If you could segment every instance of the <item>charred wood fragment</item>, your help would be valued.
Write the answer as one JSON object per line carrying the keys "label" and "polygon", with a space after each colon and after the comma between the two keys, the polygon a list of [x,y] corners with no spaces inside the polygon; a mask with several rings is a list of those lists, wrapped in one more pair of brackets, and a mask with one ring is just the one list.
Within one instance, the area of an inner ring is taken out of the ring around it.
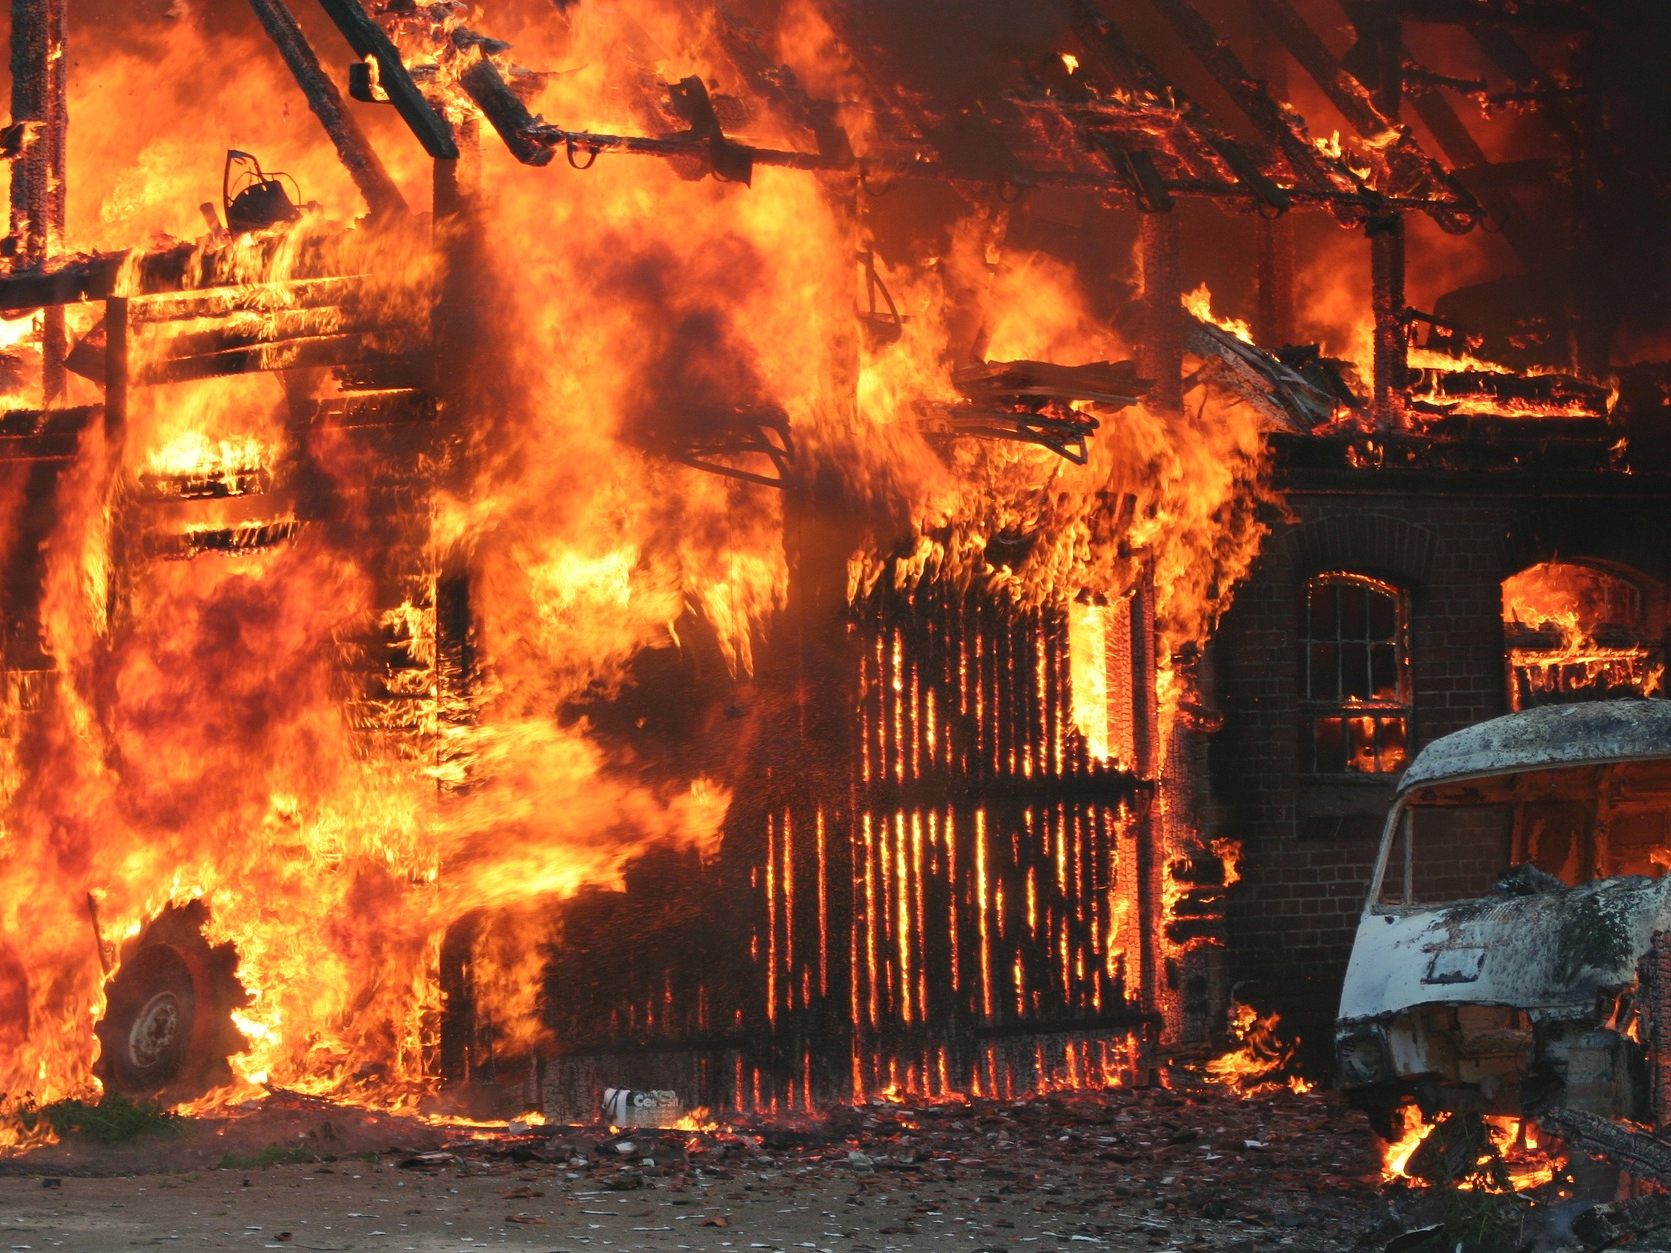
{"label": "charred wood fragment", "polygon": [[1619,1168],[1635,1174],[1650,1176],[1662,1182],[1671,1182],[1671,1144],[1635,1127],[1584,1111],[1569,1109],[1558,1109],[1539,1116],[1540,1123],[1554,1129],[1570,1143],[1585,1150],[1601,1154]]}
{"label": "charred wood fragment", "polygon": [[1276,424],[1297,432],[1307,432],[1330,420],[1341,402],[1338,390],[1320,385],[1284,363],[1281,359],[1241,340],[1213,324],[1190,317],[1184,345],[1192,354],[1218,362],[1214,377]]}
{"label": "charred wood fragment", "polygon": [[1572,1232],[1587,1248],[1600,1249],[1611,1247],[1631,1237],[1637,1237],[1671,1226],[1671,1197],[1651,1195],[1598,1205],[1580,1214],[1572,1223]]}
{"label": "charred wood fragment", "polygon": [[[794,448],[788,416],[780,409],[771,407],[718,415],[716,419],[700,424],[707,429],[683,442],[673,454],[675,460],[692,467],[741,481],[780,488],[786,486],[794,456]],[[751,469],[751,465],[770,468]]]}
{"label": "charred wood fragment", "polygon": [[351,114],[347,112],[337,88],[323,68],[295,18],[283,0],[249,0],[256,16],[280,53],[374,216],[405,212],[407,206],[399,190]]}
{"label": "charred wood fragment", "polygon": [[1079,465],[1088,457],[1087,439],[1101,424],[1092,412],[1075,407],[1077,402],[1112,412],[1137,402],[1152,384],[1137,376],[1133,362],[1103,363],[1072,367],[1040,362],[993,362],[956,371],[952,382],[968,402],[941,411],[952,434],[980,438],[1009,440],[1042,446]]}

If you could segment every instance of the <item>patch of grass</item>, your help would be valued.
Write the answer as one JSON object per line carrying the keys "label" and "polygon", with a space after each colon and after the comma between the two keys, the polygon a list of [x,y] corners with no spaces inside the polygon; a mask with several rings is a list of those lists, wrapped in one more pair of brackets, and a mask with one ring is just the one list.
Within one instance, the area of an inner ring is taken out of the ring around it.
{"label": "patch of grass", "polygon": [[1445,1196],[1443,1219],[1447,1245],[1470,1250],[1501,1250],[1507,1253],[1520,1247],[1524,1209],[1512,1196],[1481,1191],[1454,1191]]}
{"label": "patch of grass", "polygon": [[228,1153],[219,1164],[220,1169],[259,1169],[277,1166],[359,1160],[374,1164],[379,1156],[370,1150],[343,1154],[321,1151],[310,1132],[302,1140],[292,1143],[270,1145],[252,1154]]}
{"label": "patch of grass", "polygon": [[154,1102],[138,1101],[115,1095],[107,1095],[95,1104],[77,1100],[63,1100],[30,1109],[20,1116],[26,1126],[37,1126],[44,1122],[62,1139],[107,1145],[126,1144],[151,1135],[178,1135],[184,1128],[186,1120]]}
{"label": "patch of grass", "polygon": [[324,1160],[312,1146],[304,1143],[271,1145],[253,1154],[227,1154],[220,1162],[221,1169],[254,1169],[296,1164],[312,1163]]}

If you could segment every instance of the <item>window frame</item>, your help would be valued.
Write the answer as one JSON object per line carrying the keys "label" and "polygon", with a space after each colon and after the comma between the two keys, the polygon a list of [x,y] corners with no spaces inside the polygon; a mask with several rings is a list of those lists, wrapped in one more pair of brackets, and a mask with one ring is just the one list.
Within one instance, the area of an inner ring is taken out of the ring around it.
{"label": "window frame", "polygon": [[[1410,602],[1408,589],[1381,577],[1355,570],[1324,570],[1308,576],[1300,586],[1296,638],[1299,653],[1296,684],[1299,725],[1300,774],[1305,778],[1332,782],[1387,781],[1397,774],[1409,760],[1413,718],[1413,686],[1411,677]],[[1346,721],[1355,718],[1376,718],[1372,732],[1377,769],[1354,769]],[[1345,764],[1339,770],[1319,768],[1320,724],[1329,717],[1342,719],[1342,748]],[[1347,585],[1365,593],[1362,638],[1344,635],[1345,621],[1337,591]],[[1374,648],[1392,647],[1394,694],[1390,699],[1375,696]],[[1332,695],[1318,696],[1312,669],[1317,648],[1333,648],[1336,668]],[[1326,589],[1335,595],[1333,638],[1314,635],[1314,603],[1318,593]],[[1394,619],[1390,633],[1376,634],[1373,594],[1391,599]],[[1366,696],[1352,696],[1346,677],[1347,657],[1354,652],[1361,657]],[[1398,718],[1404,731],[1401,752],[1382,742],[1381,721]]]}

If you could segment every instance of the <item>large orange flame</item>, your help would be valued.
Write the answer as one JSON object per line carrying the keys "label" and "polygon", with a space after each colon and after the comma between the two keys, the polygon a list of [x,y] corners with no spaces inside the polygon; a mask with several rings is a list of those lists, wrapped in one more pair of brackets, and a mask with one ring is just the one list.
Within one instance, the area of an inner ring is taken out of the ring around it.
{"label": "large orange flame", "polygon": [[[265,44],[189,17],[102,44],[76,76],[71,248],[124,247],[155,233],[191,237],[226,148],[259,149],[290,170],[312,204],[299,224],[265,235],[205,238],[194,265],[232,273],[235,305],[137,329],[134,369],[160,368],[190,335],[237,332],[269,367],[281,334],[329,336],[343,325],[297,296],[319,274],[359,276],[359,302],[389,328],[427,324],[440,292],[472,310],[480,342],[442,408],[471,417],[434,456],[434,493],[399,517],[375,511],[369,485],[385,468],[374,446],[297,418],[345,396],[320,370],[137,387],[127,427],[111,440],[93,423],[47,501],[36,665],[8,662],[0,777],[0,999],[25,1026],[0,1054],[0,1092],[50,1100],[94,1089],[91,1026],[104,1010],[102,961],[172,901],[207,900],[210,943],[235,943],[245,990],[234,1082],[197,1109],[276,1087],[408,1107],[432,1089],[440,935],[452,920],[484,906],[503,910],[475,973],[509,1042],[539,1041],[537,901],[616,879],[626,859],[655,843],[714,849],[735,780],[654,777],[572,711],[623,687],[634,657],[710,631],[731,672],[743,676],[788,594],[783,494],[689,468],[665,451],[720,413],[772,405],[795,432],[798,483],[836,481],[877,542],[854,535],[853,589],[881,576],[880,546],[909,534],[925,577],[981,582],[1020,603],[1118,604],[1146,566],[1156,586],[1163,740],[1191,686],[1183,658],[1208,635],[1258,548],[1262,434],[1252,413],[1203,394],[1182,414],[1135,406],[1093,439],[1084,466],[1034,448],[959,440],[948,453],[931,415],[954,399],[969,292],[981,293],[984,358],[1079,364],[1131,355],[1093,309],[1082,274],[1045,254],[1008,246],[1001,210],[961,209],[943,254],[883,269],[900,316],[891,342],[865,342],[852,317],[870,230],[847,194],[795,171],[760,169],[746,192],[657,161],[605,161],[588,176],[518,166],[491,142],[470,160],[482,229],[340,226],[358,210],[351,187]],[[724,75],[713,30],[679,6],[643,3],[507,14],[519,57],[566,69],[540,79],[532,107],[575,125],[661,127],[652,95],[612,68],[654,48],[657,74]],[[467,570],[476,668],[459,675],[437,615],[444,571]],[[838,86],[847,69],[822,63],[817,15],[788,5],[779,51],[809,82]],[[398,681],[345,714],[343,660],[373,643],[402,657]],[[394,121],[371,124],[412,204],[428,203],[427,168]],[[1094,728],[1101,693],[1089,678],[1075,715],[1098,756],[1116,751]],[[1025,561],[990,561],[985,540],[1007,530],[1034,537]],[[207,64],[239,66],[236,92],[195,91]],[[21,478],[6,480],[5,537],[20,535]],[[407,38],[411,58],[436,57],[437,91],[461,68]],[[290,117],[233,106],[252,98],[285,101]],[[337,514],[305,508],[308,491],[340,501]],[[72,377],[69,401],[96,401],[96,387]],[[27,351],[30,331],[8,322],[5,342]],[[73,309],[72,332],[93,330],[93,310]],[[752,121],[765,136],[787,125],[767,112]],[[1113,1077],[1087,1048],[1082,1075]],[[469,106],[451,94],[446,104],[466,132]]]}

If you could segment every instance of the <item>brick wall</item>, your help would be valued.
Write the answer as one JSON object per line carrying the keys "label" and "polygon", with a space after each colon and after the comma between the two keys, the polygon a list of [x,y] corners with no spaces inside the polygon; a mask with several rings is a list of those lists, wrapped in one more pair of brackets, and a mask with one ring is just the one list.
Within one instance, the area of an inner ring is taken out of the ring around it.
{"label": "brick wall", "polygon": [[1312,575],[1337,569],[1375,576],[1404,588],[1408,597],[1411,676],[1410,752],[1443,734],[1507,711],[1500,582],[1528,565],[1553,558],[1605,560],[1666,582],[1671,503],[1664,492],[1617,475],[1591,474],[1579,485],[1543,470],[1441,477],[1431,472],[1279,470],[1277,482],[1289,509],[1218,631],[1211,650],[1211,688],[1226,720],[1209,753],[1213,812],[1244,846],[1243,882],[1229,909],[1230,976],[1257,1006],[1282,1012],[1285,1030],[1299,1033],[1308,1069],[1324,1073],[1331,1064],[1332,1018],[1392,788],[1392,778],[1325,780],[1300,775],[1299,651],[1301,590]]}

